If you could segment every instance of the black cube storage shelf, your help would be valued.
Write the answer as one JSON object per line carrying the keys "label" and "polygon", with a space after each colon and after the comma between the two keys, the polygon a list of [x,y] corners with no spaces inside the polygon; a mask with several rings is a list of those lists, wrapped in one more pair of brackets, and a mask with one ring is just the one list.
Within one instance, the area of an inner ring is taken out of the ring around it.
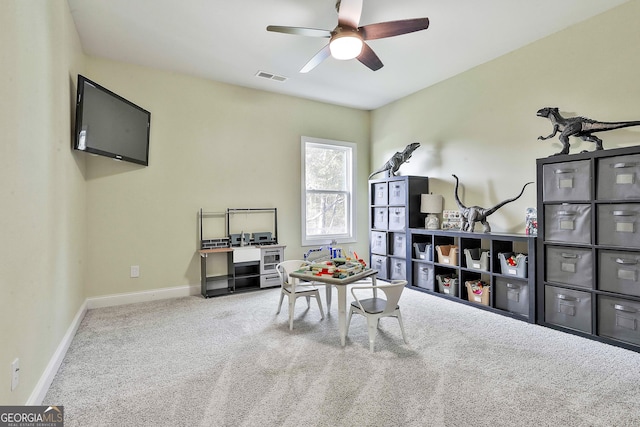
{"label": "black cube storage shelf", "polygon": [[[410,264],[412,273],[409,282],[411,288],[458,302],[531,323],[536,323],[536,306],[535,275],[536,237],[522,234],[467,232],[452,230],[428,230],[424,228],[413,228],[409,230],[412,251]],[[473,283],[479,280],[489,286],[489,293],[470,293],[466,282]],[[519,262],[515,265],[505,264],[512,254]],[[445,283],[447,278],[456,277],[455,283]]]}
{"label": "black cube storage shelf", "polygon": [[409,228],[423,226],[427,215],[420,212],[421,194],[427,194],[429,189],[427,177],[415,176],[393,176],[369,181],[369,230],[370,252],[369,265],[378,271],[378,278],[384,280],[410,280],[410,261],[411,251],[409,243]]}
{"label": "black cube storage shelf", "polygon": [[640,146],[631,147],[555,156],[537,160],[538,240],[537,295],[539,302],[537,314],[540,325],[640,352]]}

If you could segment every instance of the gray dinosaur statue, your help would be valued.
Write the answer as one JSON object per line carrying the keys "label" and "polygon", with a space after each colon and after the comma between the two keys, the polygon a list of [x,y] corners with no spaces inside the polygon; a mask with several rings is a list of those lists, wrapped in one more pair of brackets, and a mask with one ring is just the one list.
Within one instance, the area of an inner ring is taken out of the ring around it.
{"label": "gray dinosaur statue", "polygon": [[415,142],[408,145],[405,148],[402,152],[397,152],[384,164],[385,165],[368,176],[370,180],[374,175],[382,172],[389,171],[389,176],[394,176],[397,172],[402,164],[408,161],[414,151],[419,147],[420,147],[420,143]]}
{"label": "gray dinosaur statue", "polygon": [[597,132],[608,131],[627,127],[640,125],[640,121],[616,122],[602,122],[579,116],[566,118],[561,115],[557,107],[546,107],[537,111],[537,116],[548,118],[553,125],[553,132],[549,135],[545,137],[539,135],[538,140],[545,140],[553,137],[560,131],[559,139],[563,146],[562,150],[554,155],[558,155],[569,154],[570,145],[569,140],[570,136],[578,137],[585,141],[595,142],[596,150],[603,150],[602,140],[591,134]]}
{"label": "gray dinosaur statue", "polygon": [[504,201],[489,209],[476,206],[467,207],[463,205],[459,198],[458,193],[459,179],[454,173],[453,176],[456,180],[455,191],[455,199],[462,217],[461,227],[462,231],[474,232],[474,227],[476,222],[480,222],[484,228],[483,230],[486,234],[492,230],[486,218],[498,210],[498,209],[506,204],[514,201],[521,197],[527,185],[531,184],[534,182],[529,182],[524,185],[519,195],[513,198]]}

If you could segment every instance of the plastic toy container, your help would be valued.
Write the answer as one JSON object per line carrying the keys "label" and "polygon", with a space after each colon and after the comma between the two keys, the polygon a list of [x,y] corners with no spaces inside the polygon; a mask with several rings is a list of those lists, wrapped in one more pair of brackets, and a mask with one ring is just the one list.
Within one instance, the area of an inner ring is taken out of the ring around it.
{"label": "plastic toy container", "polygon": [[424,260],[429,261],[433,261],[433,245],[426,243],[413,243],[415,254],[416,259]]}
{"label": "plastic toy container", "polygon": [[498,253],[498,257],[500,261],[501,269],[501,274],[516,277],[527,278],[528,256],[524,254],[518,254],[511,252],[507,253]]}
{"label": "plastic toy container", "polygon": [[466,267],[472,269],[487,271],[489,270],[489,261],[490,253],[488,249],[472,248],[474,249],[464,249],[464,251],[466,262]]}
{"label": "plastic toy container", "polygon": [[472,302],[488,306],[489,304],[490,286],[480,280],[466,281],[465,283],[467,291],[468,300]]}
{"label": "plastic toy container", "polygon": [[438,254],[438,262],[442,264],[457,265],[459,248],[455,245],[439,245],[435,247]]}
{"label": "plastic toy container", "polygon": [[438,283],[438,288],[439,292],[445,294],[457,297],[458,295],[458,278],[456,275],[445,274],[435,275]]}

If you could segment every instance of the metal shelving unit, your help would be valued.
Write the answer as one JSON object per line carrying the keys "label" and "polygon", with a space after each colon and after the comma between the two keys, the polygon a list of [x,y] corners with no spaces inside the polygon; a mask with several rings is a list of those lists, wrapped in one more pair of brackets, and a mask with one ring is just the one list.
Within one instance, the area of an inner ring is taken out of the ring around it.
{"label": "metal shelving unit", "polygon": [[[201,293],[205,298],[237,292],[251,291],[274,286],[279,286],[279,277],[275,271],[275,265],[284,260],[284,246],[277,243],[277,208],[236,208],[226,210],[226,212],[206,212],[201,209],[199,213],[199,232],[200,236],[199,253],[201,260]],[[207,275],[207,258],[213,254],[227,254],[227,274]],[[262,238],[245,240],[240,238],[238,242],[231,241],[232,231],[238,231],[233,227],[251,227],[252,221],[256,223],[256,227],[272,228],[267,231],[259,228],[260,232],[247,228],[240,230],[240,234],[251,231]],[[205,231],[205,219],[223,220],[225,236],[210,238]],[[243,223],[238,215],[244,215],[255,216]],[[263,215],[262,219],[257,215]]]}

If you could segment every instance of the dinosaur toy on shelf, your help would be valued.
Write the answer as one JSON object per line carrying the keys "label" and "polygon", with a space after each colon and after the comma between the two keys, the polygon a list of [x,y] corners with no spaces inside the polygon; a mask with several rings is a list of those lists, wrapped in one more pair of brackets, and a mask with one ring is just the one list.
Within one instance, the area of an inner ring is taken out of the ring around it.
{"label": "dinosaur toy on shelf", "polygon": [[554,107],[546,107],[537,111],[537,116],[548,118],[553,125],[553,132],[547,136],[539,136],[538,140],[546,140],[553,137],[560,131],[559,139],[563,146],[562,150],[554,155],[558,155],[569,154],[570,145],[569,140],[570,136],[578,137],[585,141],[595,142],[596,150],[603,150],[603,140],[591,134],[598,132],[608,131],[622,128],[640,125],[640,121],[616,122],[602,122],[579,116],[566,118],[561,115],[558,108]]}

